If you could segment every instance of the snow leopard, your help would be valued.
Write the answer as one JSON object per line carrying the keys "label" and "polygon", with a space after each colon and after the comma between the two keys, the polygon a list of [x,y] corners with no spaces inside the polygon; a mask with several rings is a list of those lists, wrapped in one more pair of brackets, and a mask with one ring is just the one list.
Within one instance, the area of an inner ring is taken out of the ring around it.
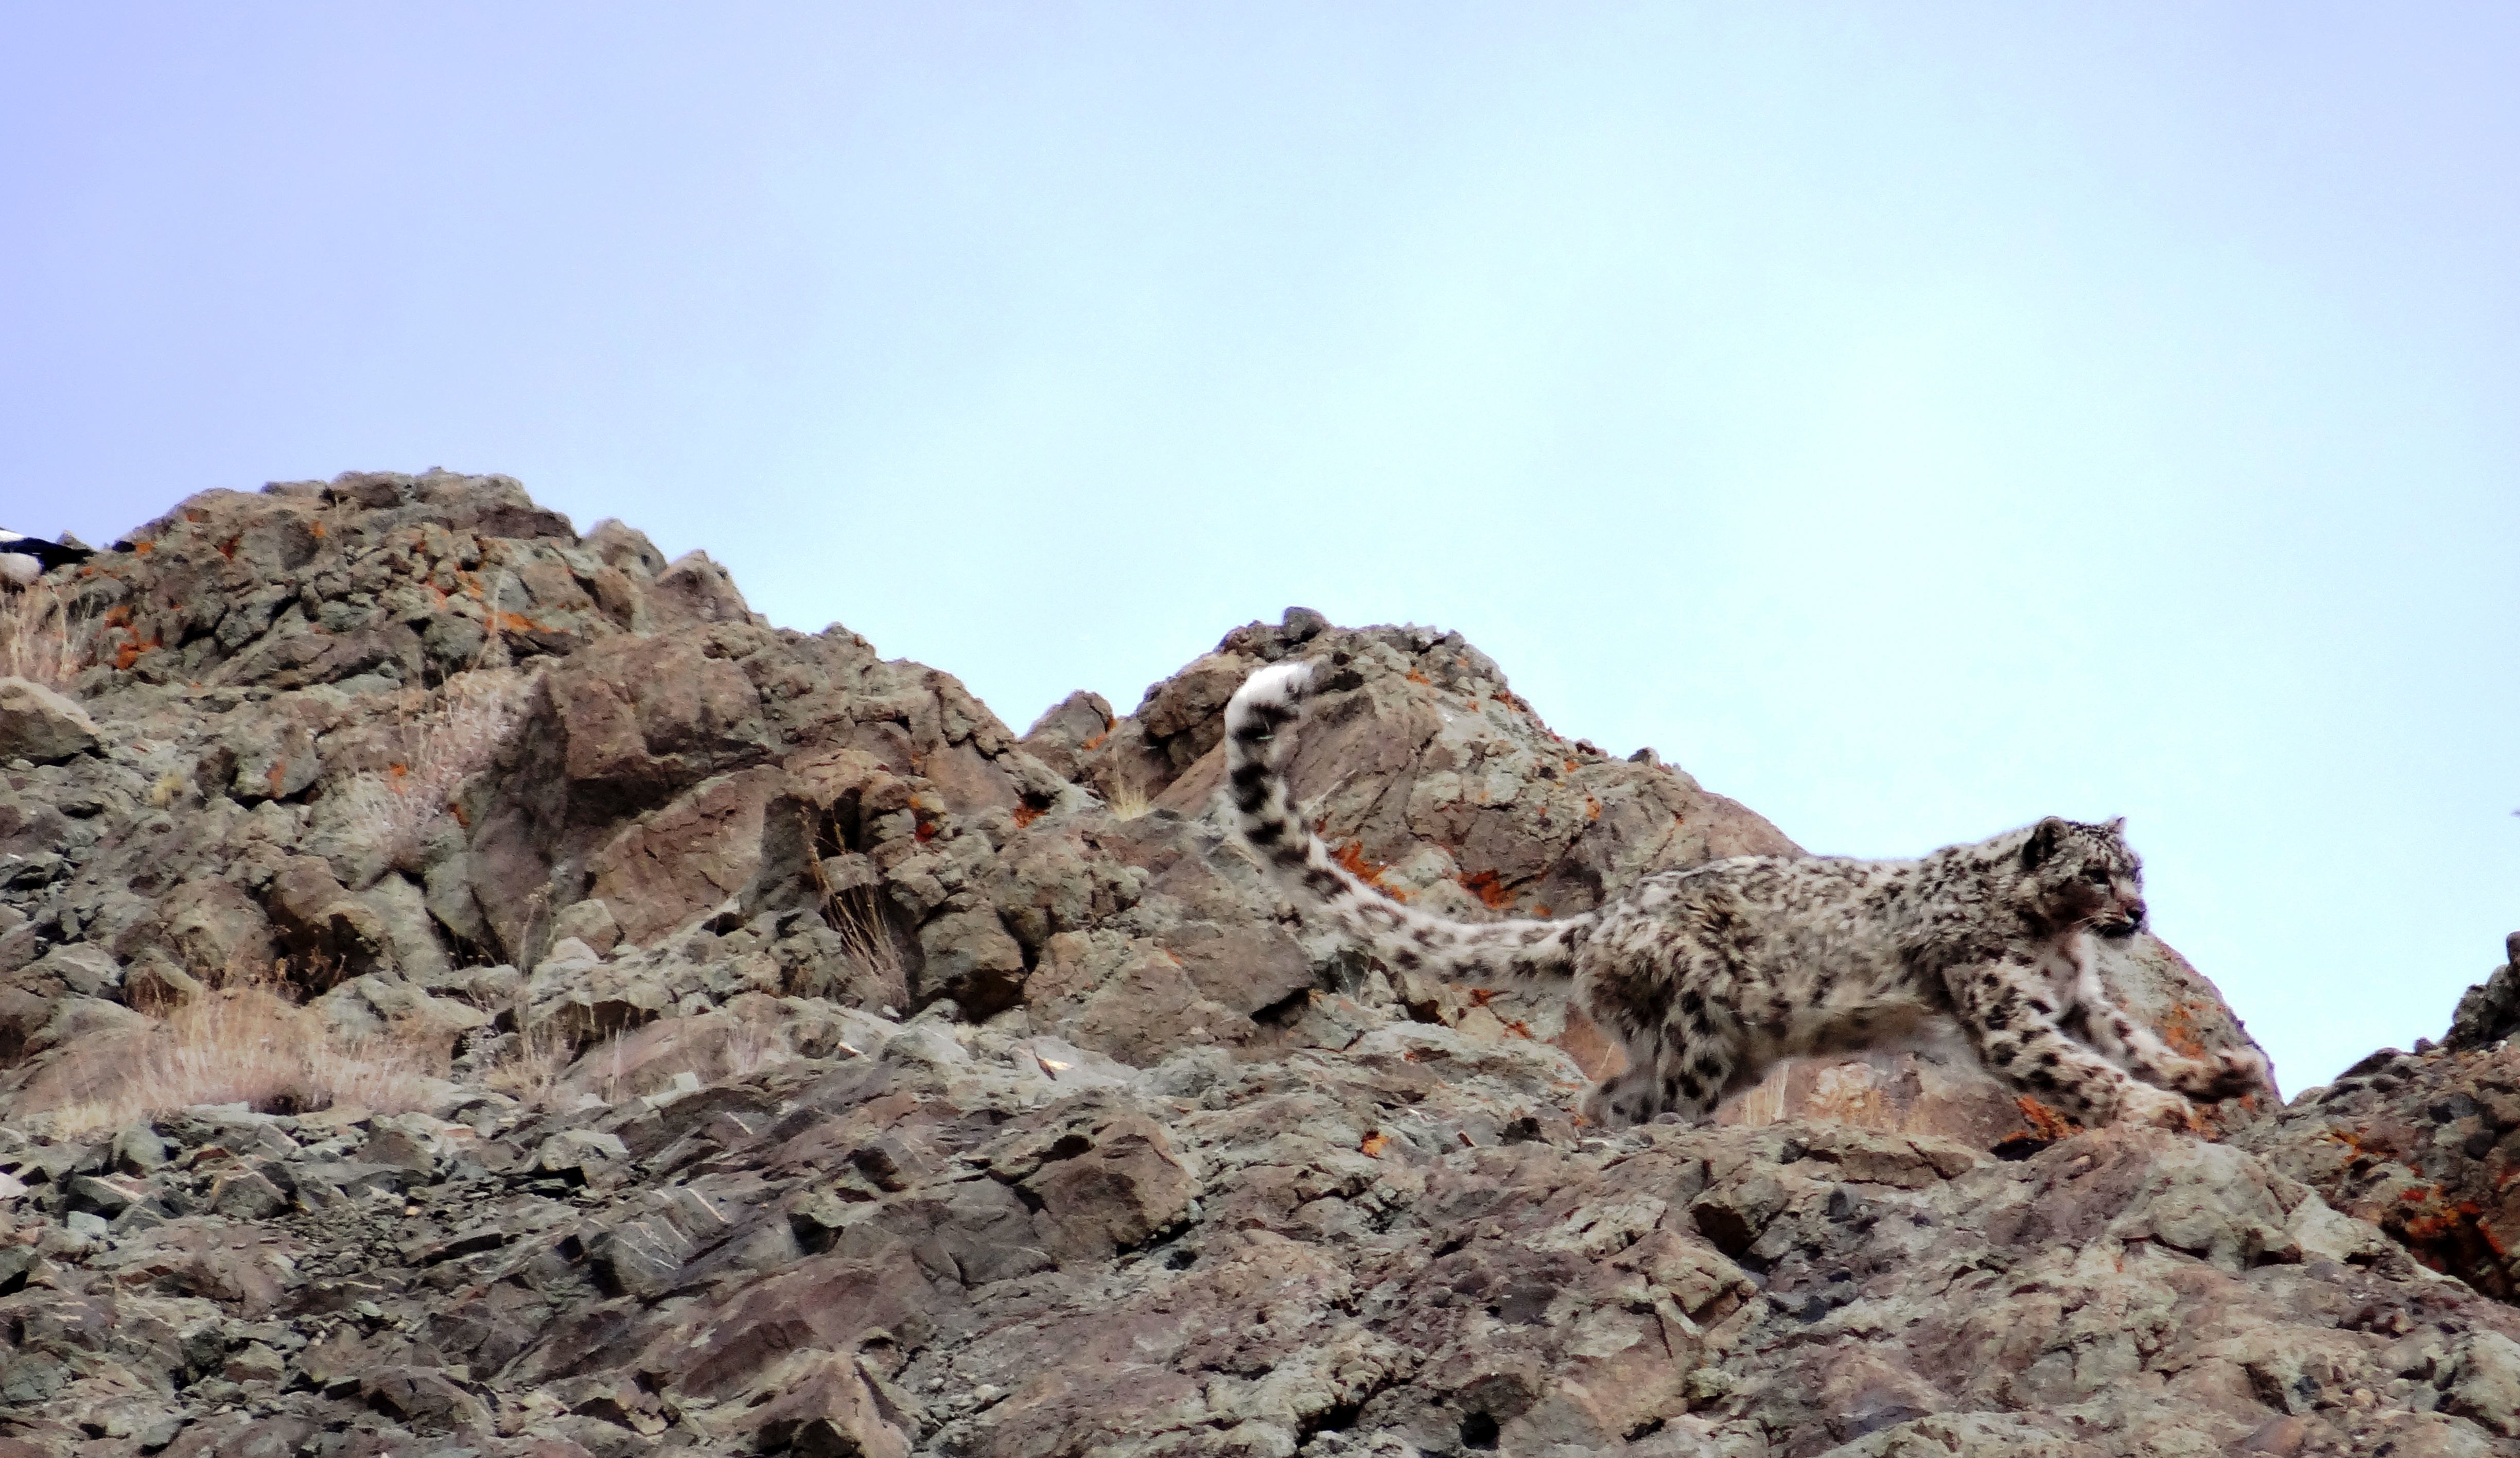
{"label": "snow leopard", "polygon": [[1254,671],[1226,707],[1227,796],[1238,835],[1265,861],[1308,892],[1389,966],[1477,985],[1557,989],[1624,1049],[1628,1065],[1586,1094],[1580,1112],[1589,1122],[1613,1128],[1668,1116],[1699,1121],[1785,1056],[1921,1047],[1954,1031],[1996,1078],[2090,1126],[2118,1122],[2195,1128],[2193,1105],[2271,1087],[2268,1066],[2255,1052],[2228,1049],[2186,1059],[2106,998],[2096,970],[2094,938],[2129,939],[2145,926],[2140,862],[2123,839],[2123,820],[2085,824],[2058,818],[1908,861],[1747,855],[1652,875],[1585,914],[1475,924],[1454,921],[1390,899],[1341,866],[1299,818],[1283,771],[1310,693],[1311,665],[1289,661]]}

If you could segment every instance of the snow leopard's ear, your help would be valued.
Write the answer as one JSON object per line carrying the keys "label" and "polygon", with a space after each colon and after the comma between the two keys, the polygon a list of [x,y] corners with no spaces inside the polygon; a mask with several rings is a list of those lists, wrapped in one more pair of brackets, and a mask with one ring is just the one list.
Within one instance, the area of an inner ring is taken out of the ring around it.
{"label": "snow leopard's ear", "polygon": [[2032,829],[2021,852],[2021,867],[2024,872],[2034,871],[2051,857],[2071,828],[2061,817],[2049,816],[2045,818]]}
{"label": "snow leopard's ear", "polygon": [[2121,815],[2106,823],[2103,828],[2112,836],[2122,841],[2126,821],[2125,817]]}

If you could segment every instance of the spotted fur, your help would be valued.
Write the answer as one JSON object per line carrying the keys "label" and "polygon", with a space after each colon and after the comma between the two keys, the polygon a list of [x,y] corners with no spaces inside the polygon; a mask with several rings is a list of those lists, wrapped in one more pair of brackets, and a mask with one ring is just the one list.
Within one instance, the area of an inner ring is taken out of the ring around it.
{"label": "spotted fur", "polygon": [[2267,1086],[2268,1071],[2256,1054],[2226,1050],[2204,1061],[2183,1058],[2106,999],[2095,969],[2093,937],[2131,937],[2144,923],[2139,861],[2122,840],[2122,821],[2083,825],[2058,818],[1908,862],[1753,856],[1651,876],[1595,912],[1552,919],[1465,925],[1390,900],[1337,864],[1299,819],[1282,772],[1310,687],[1310,665],[1294,661],[1254,672],[1227,706],[1228,793],[1243,839],[1392,966],[1477,984],[1556,987],[1625,1049],[1629,1067],[1587,1094],[1585,1114],[1601,1124],[1642,1122],[1666,1112],[1700,1119],[1782,1057],[1925,1044],[1955,1029],[1993,1075],[2091,1125],[2120,1120],[2182,1127],[2193,1122],[2189,1099],[2218,1100]]}

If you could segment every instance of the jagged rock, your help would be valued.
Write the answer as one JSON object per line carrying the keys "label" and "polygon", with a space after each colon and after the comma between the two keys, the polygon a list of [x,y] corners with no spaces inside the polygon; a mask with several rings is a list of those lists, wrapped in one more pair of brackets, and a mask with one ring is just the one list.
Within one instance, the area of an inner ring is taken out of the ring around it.
{"label": "jagged rock", "polygon": [[2470,986],[2459,1002],[2445,1043],[2454,1050],[2478,1049],[2501,1041],[2520,1028],[2520,931],[2505,937],[2506,963],[2494,971],[2484,982]]}
{"label": "jagged rock", "polygon": [[531,1168],[540,1172],[587,1178],[626,1160],[629,1152],[618,1137],[596,1130],[570,1129],[552,1134],[536,1151]]}
{"label": "jagged rock", "polygon": [[1022,747],[1062,778],[1077,779],[1086,755],[1099,749],[1115,721],[1110,704],[1099,694],[1079,690],[1043,713],[1020,741]]}
{"label": "jagged rock", "polygon": [[227,776],[229,794],[241,803],[249,804],[262,799],[284,799],[297,796],[316,783],[323,771],[312,735],[305,724],[292,718],[275,732],[263,727],[230,737],[222,762],[233,762],[234,768]]}
{"label": "jagged rock", "polygon": [[2508,965],[2461,999],[2448,1041],[2438,1046],[2420,1039],[2416,1053],[2381,1049],[2349,1069],[2333,1084],[2305,1090],[2272,1121],[2240,1136],[2271,1164],[2308,1185],[2345,1213],[2373,1222],[2427,1264],[2506,1301],[2520,1296],[2520,1198],[2512,1189],[2520,1170],[2520,1049],[2507,1041],[2500,1002],[2513,982]]}
{"label": "jagged rock", "polygon": [[276,935],[268,915],[243,888],[223,878],[207,877],[183,882],[167,895],[158,910],[155,930],[171,951],[174,967],[189,977],[240,974],[268,967],[277,953]]}
{"label": "jagged rock", "polygon": [[641,943],[683,925],[698,913],[743,891],[761,868],[765,811],[784,792],[787,776],[776,767],[764,766],[704,781],[685,796],[628,827],[590,857],[593,895],[608,906],[623,906],[628,924],[615,923],[622,936]]}
{"label": "jagged rock", "polygon": [[906,1458],[913,1442],[903,1426],[917,1427],[907,1410],[912,1404],[886,1394],[861,1359],[810,1352],[795,1362],[768,1389],[777,1394],[756,1415],[755,1441],[763,1451],[791,1450],[800,1453],[857,1454],[865,1458]]}
{"label": "jagged rock", "polygon": [[574,903],[563,909],[555,918],[553,928],[555,942],[575,940],[599,958],[610,952],[624,938],[619,925],[610,913],[608,903],[600,897],[591,897]]}
{"label": "jagged rock", "polygon": [[0,759],[24,758],[43,764],[58,762],[94,750],[101,744],[96,724],[79,705],[46,686],[19,677],[0,677]]}
{"label": "jagged rock", "polygon": [[90,944],[76,944],[56,948],[27,968],[22,975],[30,983],[46,980],[76,995],[89,998],[112,995],[123,981],[123,971],[106,949]]}
{"label": "jagged rock", "polygon": [[[2154,1130],[2075,1133],[1958,1062],[1901,1054],[1786,1066],[1704,1128],[1586,1129],[1571,1110],[1611,1050],[1549,1003],[1391,974],[1292,903],[1211,814],[1224,700],[1255,663],[1319,658],[1324,695],[1293,774],[1336,851],[1386,889],[1462,918],[1581,911],[1655,870],[1794,846],[1651,752],[1619,759],[1552,733],[1459,637],[1416,628],[1338,629],[1307,611],[1238,630],[1125,715],[1074,695],[1017,739],[956,682],[835,628],[811,636],[769,628],[704,556],[671,562],[618,522],[578,536],[506,478],[369,474],[197,497],[66,580],[110,639],[79,684],[95,749],[8,776],[1,816],[0,951],[0,1451],[548,1454],[647,1451],[1072,1454],[1877,1455],[2519,1451],[2520,1315],[2504,1305],[2501,1108],[2514,1087],[2500,975],[2463,1009],[2453,1048],[2384,1059],[2224,1143]],[[133,1120],[97,1096],[243,985],[309,1000],[332,1031],[308,1057],[389,1055],[324,1096],[286,1086]],[[2103,966],[2116,994],[2182,1047],[2246,1041],[2209,983],[2156,942]]]}

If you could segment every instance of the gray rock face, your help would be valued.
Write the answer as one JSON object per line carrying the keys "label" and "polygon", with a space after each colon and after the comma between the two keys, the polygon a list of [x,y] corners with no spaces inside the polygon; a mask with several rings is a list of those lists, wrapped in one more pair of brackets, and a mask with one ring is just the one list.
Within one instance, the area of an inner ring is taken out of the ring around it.
{"label": "gray rock face", "polygon": [[[2341,1210],[2377,1224],[2432,1269],[2446,1272],[2506,1301],[2520,1297],[2520,1050],[2505,1041],[2512,1027],[2502,1007],[2520,981],[2520,971],[2506,964],[2462,998],[2444,1045],[2420,1039],[2414,1053],[2383,1049],[2358,1063],[2330,1085],[2306,1090],[2271,1122],[2247,1131],[2243,1140],[2275,1166],[2312,1187]],[[2520,957],[2520,934],[2513,934],[2505,949]]]}
{"label": "gray rock face", "polygon": [[2083,1134],[2011,1163],[1954,1141],[1821,1121],[1585,1135],[1558,1111],[1579,1075],[1548,1045],[1400,1022],[1349,1049],[1253,1061],[1186,1052],[1141,1072],[1042,1036],[854,1016],[848,1052],[537,1112],[493,1100],[458,1119],[198,1111],[94,1147],[130,1152],[118,1173],[77,1145],[13,1140],[0,1162],[32,1182],[17,1216],[43,1233],[0,1307],[17,1325],[18,1435],[55,1442],[123,1410],[202,1446],[243,1439],[228,1416],[363,1434],[376,1452],[441,1438],[497,1453],[835,1450],[952,1453],[1757,1453],[2507,1452],[2520,1388],[2520,1314],[2423,1269],[2400,1247],[2242,1150],[2147,1129]]}
{"label": "gray rock face", "polygon": [[95,724],[77,704],[40,684],[19,677],[0,677],[0,759],[23,757],[47,765],[95,750],[100,742]]}
{"label": "gray rock face", "polygon": [[[1466,918],[1584,910],[1656,870],[1793,844],[1678,769],[1563,741],[1459,637],[1416,628],[1340,629],[1302,610],[1238,630],[1126,714],[1074,695],[1017,739],[954,680],[835,628],[813,637],[767,627],[705,556],[671,562],[618,522],[580,536],[510,479],[361,475],[195,497],[65,586],[113,631],[77,687],[91,741],[0,777],[0,1452],[324,1453],[1411,1454],[1863,1455],[2520,1452],[2520,1315],[2503,1306],[2500,1002],[2480,991],[2451,1051],[2387,1061],[2218,1142],[2152,1131],[2078,1132],[1961,1065],[1906,1055],[1787,1066],[1703,1128],[1584,1129],[1567,1112],[1609,1049],[1556,1007],[1390,973],[1313,922],[1231,843],[1212,813],[1223,703],[1250,667],[1294,654],[1322,660],[1325,691],[1293,777],[1343,860],[1395,894]],[[2246,1040],[2209,984],[2159,943],[2139,942],[2104,970],[2130,1007],[2188,1047]]]}

